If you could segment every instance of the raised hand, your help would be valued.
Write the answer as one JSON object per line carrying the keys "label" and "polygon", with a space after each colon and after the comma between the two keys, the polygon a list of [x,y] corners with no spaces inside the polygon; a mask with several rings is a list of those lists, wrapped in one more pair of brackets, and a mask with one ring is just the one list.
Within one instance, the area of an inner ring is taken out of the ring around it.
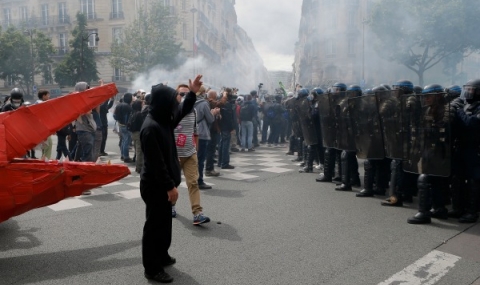
{"label": "raised hand", "polygon": [[200,89],[200,88],[203,84],[202,80],[201,82],[202,75],[197,75],[193,81],[193,83],[191,79],[189,79],[189,88],[193,93],[197,93]]}

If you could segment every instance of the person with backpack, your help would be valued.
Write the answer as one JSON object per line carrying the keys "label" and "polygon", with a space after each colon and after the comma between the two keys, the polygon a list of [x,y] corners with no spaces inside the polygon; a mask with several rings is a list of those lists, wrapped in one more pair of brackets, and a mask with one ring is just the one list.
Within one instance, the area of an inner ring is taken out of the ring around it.
{"label": "person with backpack", "polygon": [[242,152],[246,150],[249,151],[255,151],[252,144],[253,138],[253,120],[255,116],[255,107],[252,102],[252,95],[246,95],[244,102],[240,109],[240,114],[241,136],[241,150]]}
{"label": "person with backpack", "polygon": [[136,166],[135,171],[140,174],[143,163],[143,154],[141,148],[140,135],[140,131],[146,115],[146,114],[141,112],[145,101],[138,99],[132,103],[132,112],[129,118],[127,125],[127,129],[131,132],[132,136],[132,140],[134,144],[135,154],[135,162]]}
{"label": "person with backpack", "polygon": [[127,125],[129,117],[132,111],[131,103],[133,97],[131,93],[125,93],[123,97],[123,103],[118,104],[115,109],[114,114],[114,118],[117,122],[119,126],[119,132],[121,136],[121,143],[120,147],[121,153],[121,158],[125,163],[129,163],[133,162],[129,155],[129,149],[131,142],[131,132],[127,130]]}

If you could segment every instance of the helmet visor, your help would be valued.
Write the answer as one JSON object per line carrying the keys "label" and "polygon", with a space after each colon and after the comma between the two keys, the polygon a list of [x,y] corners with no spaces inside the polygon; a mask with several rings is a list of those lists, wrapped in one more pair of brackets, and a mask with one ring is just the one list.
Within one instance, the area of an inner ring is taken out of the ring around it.
{"label": "helmet visor", "polygon": [[475,98],[474,97],[476,91],[476,87],[468,85],[464,85],[461,97],[467,100],[471,100]]}

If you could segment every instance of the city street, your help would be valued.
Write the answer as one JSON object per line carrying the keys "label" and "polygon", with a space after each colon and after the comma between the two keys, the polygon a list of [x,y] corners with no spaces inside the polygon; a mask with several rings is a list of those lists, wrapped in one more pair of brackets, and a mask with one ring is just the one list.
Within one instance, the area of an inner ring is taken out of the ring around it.
{"label": "city street", "polygon": [[[381,207],[380,201],[386,197],[355,198],[356,189],[352,192],[335,192],[333,183],[322,184],[314,181],[319,172],[302,174],[291,160],[294,156],[285,156],[286,149],[261,146],[255,152],[233,153],[230,160],[235,170],[220,170],[222,176],[204,179],[214,189],[201,191],[204,213],[213,220],[201,226],[193,226],[187,190],[184,183],[179,187],[178,215],[173,221],[173,238],[170,254],[177,259],[177,264],[166,269],[175,279],[173,284],[339,284],[435,284],[455,285],[480,284],[480,225],[465,225],[451,219],[443,221],[433,219],[431,225],[409,225],[405,220],[416,213],[417,201],[402,208]],[[139,176],[134,171],[134,164],[130,164],[131,175],[119,181],[94,190],[92,195],[67,199],[55,205],[31,211],[0,224],[0,284],[150,284],[144,277],[141,256],[141,241],[145,207],[139,192]],[[118,137],[110,129],[106,149],[109,156],[101,159],[120,164]]]}

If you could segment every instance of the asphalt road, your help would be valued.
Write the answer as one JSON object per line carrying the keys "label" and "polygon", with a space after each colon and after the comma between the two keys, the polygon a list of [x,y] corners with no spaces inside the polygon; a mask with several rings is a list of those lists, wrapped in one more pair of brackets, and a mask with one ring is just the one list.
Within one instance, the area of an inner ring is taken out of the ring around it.
{"label": "asphalt road", "polygon": [[[380,206],[380,201],[385,197],[355,198],[355,192],[334,192],[334,184],[315,183],[316,174],[300,174],[284,154],[285,149],[261,147],[254,153],[233,153],[232,160],[248,165],[248,161],[263,155],[267,164],[281,163],[289,165],[281,167],[291,170],[276,173],[238,167],[250,175],[238,180],[223,171],[221,177],[208,179],[207,183],[213,184],[213,189],[202,191],[202,206],[213,221],[202,226],[193,226],[187,190],[181,187],[177,209],[178,215],[173,222],[173,242],[169,253],[178,259],[176,264],[166,270],[175,278],[174,284],[432,284],[480,284],[480,226],[460,224],[453,220],[439,221],[434,219],[432,225],[408,225],[405,220],[416,213],[416,203],[400,208],[388,208]],[[139,176],[129,176],[117,184],[94,191],[97,195],[76,199],[89,206],[59,210],[44,208],[31,211],[0,224],[0,284],[149,284],[144,277],[141,259],[141,239],[145,207],[141,199],[135,196]],[[118,140],[111,132],[106,148],[113,162],[118,161]]]}

